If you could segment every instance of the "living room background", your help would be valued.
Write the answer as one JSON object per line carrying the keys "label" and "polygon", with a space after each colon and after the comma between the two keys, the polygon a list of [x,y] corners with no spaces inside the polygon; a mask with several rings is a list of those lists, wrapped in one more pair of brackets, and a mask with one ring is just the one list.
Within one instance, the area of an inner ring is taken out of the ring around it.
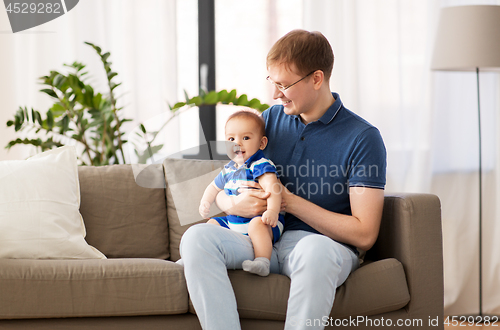
{"label": "living room background", "polygon": [[[292,29],[320,30],[330,41],[335,53],[335,64],[331,81],[332,90],[338,92],[347,107],[362,116],[380,129],[388,151],[388,192],[434,192],[441,198],[444,236],[445,296],[445,315],[477,314],[478,253],[477,228],[478,200],[477,139],[475,77],[473,73],[454,73],[432,72],[429,68],[440,7],[475,4],[500,5],[500,0],[251,0],[243,1],[215,0],[217,89],[234,89],[272,105],[271,87],[266,80],[265,55],[275,40]],[[8,152],[2,147],[17,136],[4,125],[20,105],[45,111],[51,103],[48,97],[38,91],[37,78],[53,70],[62,70],[62,64],[82,61],[92,73],[91,81],[104,90],[105,81],[99,60],[83,41],[92,42],[111,52],[111,60],[122,84],[120,88],[125,115],[135,121],[127,125],[128,133],[142,121],[153,128],[170,116],[168,105],[184,100],[184,89],[191,97],[198,94],[197,0],[139,0],[86,0],[62,17],[35,28],[15,34],[7,33],[10,28],[5,10],[0,12],[0,94],[3,104],[0,114],[0,159],[24,159],[36,151],[29,146],[17,146]],[[499,78],[497,73],[481,73],[481,96],[483,120],[483,217],[484,313],[500,315],[500,243],[493,238],[500,235],[499,150]],[[197,111],[193,109],[171,122],[163,137],[166,155],[195,146],[199,143]],[[218,122],[223,123],[230,110],[221,107],[217,115]],[[133,155],[128,155],[129,162],[134,162]]]}

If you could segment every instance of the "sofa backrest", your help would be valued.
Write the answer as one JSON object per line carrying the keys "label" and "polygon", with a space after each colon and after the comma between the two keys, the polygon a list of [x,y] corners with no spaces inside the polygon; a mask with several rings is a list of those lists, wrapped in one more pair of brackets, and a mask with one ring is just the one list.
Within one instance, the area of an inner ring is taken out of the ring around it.
{"label": "sofa backrest", "polygon": [[[180,240],[185,231],[191,226],[198,223],[208,221],[200,216],[198,212],[200,200],[206,188],[227,163],[227,160],[200,160],[178,159],[172,158],[164,160],[163,165],[165,174],[166,186],[167,212],[169,227],[170,260],[175,261],[180,258],[179,249]],[[221,212],[214,203],[212,206],[210,216],[221,215]]]}
{"label": "sofa backrest", "polygon": [[[151,258],[166,259],[170,257],[169,248],[167,216],[165,197],[165,188],[156,189],[140,187],[135,181],[131,165],[113,165],[101,167],[79,166],[79,174],[81,194],[81,202],[80,211],[84,220],[87,233],[86,241],[110,258]],[[161,163],[158,166],[161,172]]]}
{"label": "sofa backrest", "polygon": [[[180,259],[179,246],[182,235],[191,226],[200,222],[205,222],[198,213],[199,202],[206,187],[228,161],[215,161],[180,159],[165,159],[162,165],[157,163],[154,176],[165,174],[166,188],[144,188],[139,185],[148,185],[151,180],[134,180],[132,165],[116,165],[99,167],[85,166],[79,167],[81,198],[80,211],[83,217],[87,232],[86,241],[110,258],[152,258],[176,260]],[[377,260],[390,257],[400,258],[389,251],[401,251],[409,243],[402,235],[393,233],[415,225],[404,211],[411,211],[416,207],[405,205],[418,197],[425,200],[420,202],[428,212],[421,213],[427,217],[439,219],[439,201],[435,196],[421,195],[417,196],[386,196],[382,224],[376,245],[367,253],[366,260]],[[213,205],[212,215],[220,213]]]}

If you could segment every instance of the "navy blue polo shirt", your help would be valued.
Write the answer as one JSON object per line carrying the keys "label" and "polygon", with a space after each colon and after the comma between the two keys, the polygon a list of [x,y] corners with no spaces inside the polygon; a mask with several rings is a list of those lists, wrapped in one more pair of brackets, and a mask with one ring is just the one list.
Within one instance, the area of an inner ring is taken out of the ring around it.
{"label": "navy blue polo shirt", "polygon": [[[349,187],[357,186],[384,189],[386,181],[386,150],[379,131],[365,120],[344,107],[337,92],[332,94],[336,100],[319,120],[304,125],[299,116],[285,114],[282,105],[276,105],[266,110],[263,114],[266,124],[266,134],[269,141],[264,153],[267,158],[271,159],[276,166],[281,182],[293,193],[308,200],[317,205],[334,212],[352,216],[349,199]],[[285,216],[285,230],[304,230],[317,233],[317,231],[288,212]]]}

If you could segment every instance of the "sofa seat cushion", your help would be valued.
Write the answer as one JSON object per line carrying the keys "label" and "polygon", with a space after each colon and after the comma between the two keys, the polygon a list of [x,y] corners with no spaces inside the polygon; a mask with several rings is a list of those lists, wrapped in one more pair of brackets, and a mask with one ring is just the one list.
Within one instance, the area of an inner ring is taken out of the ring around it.
{"label": "sofa seat cushion", "polygon": [[0,263],[0,319],[75,317],[145,315],[158,315],[186,313],[188,309],[188,295],[182,267],[170,261],[154,259],[119,259],[97,260],[48,260],[2,259]]}
{"label": "sofa seat cushion", "polygon": [[[385,259],[364,265],[352,273],[343,285],[338,288],[333,308],[330,316],[336,318],[361,315],[368,316],[397,310],[407,305],[410,299],[407,283],[402,264],[395,259]],[[236,297],[240,318],[279,320],[285,320],[286,310],[289,293],[290,279],[283,275],[271,274],[267,277],[261,277],[239,270],[229,270],[228,272]],[[190,300],[190,312],[195,313],[194,309]]]}

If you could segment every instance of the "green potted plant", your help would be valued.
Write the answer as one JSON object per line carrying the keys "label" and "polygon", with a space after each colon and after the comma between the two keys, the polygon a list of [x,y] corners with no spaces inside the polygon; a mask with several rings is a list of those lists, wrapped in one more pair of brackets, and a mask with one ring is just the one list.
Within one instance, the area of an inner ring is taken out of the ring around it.
{"label": "green potted plant", "polygon": [[[35,146],[42,151],[62,146],[72,140],[81,146],[81,153],[78,158],[82,165],[91,165],[95,166],[126,163],[124,151],[124,145],[129,142],[124,139],[123,123],[133,120],[122,117],[123,107],[118,107],[115,89],[122,84],[116,82],[117,73],[111,70],[110,52],[103,53],[100,47],[88,42],[84,42],[95,50],[102,62],[106,74],[108,93],[96,93],[94,88],[86,81],[87,72],[84,64],[75,61],[72,65],[64,64],[70,71],[66,74],[56,71],[50,71],[50,74],[39,78],[41,82],[46,87],[40,91],[52,97],[54,103],[43,115],[37,110],[20,107],[16,112],[13,119],[7,122],[7,127],[13,127],[16,132],[34,132],[35,138],[18,138],[9,142],[5,148],[9,149],[18,144],[25,144]],[[168,125],[170,121],[181,113],[195,106],[222,104],[230,104],[249,107],[262,111],[269,107],[256,99],[248,100],[247,94],[237,95],[236,90],[208,91],[200,90],[200,95],[191,98],[186,95],[186,101],[177,103],[169,107],[173,115],[164,123],[158,131],[148,132],[143,124],[138,125],[140,129],[137,133],[146,143],[147,147],[143,152],[135,145],[134,150],[139,159],[138,163],[144,163],[163,147],[163,145],[153,145],[159,132]]]}
{"label": "green potted plant", "polygon": [[7,122],[8,127],[13,126],[16,132],[25,131],[34,131],[38,138],[18,138],[9,142],[5,148],[9,149],[17,144],[27,144],[36,146],[43,151],[64,145],[70,139],[77,141],[83,148],[82,154],[78,156],[81,163],[91,165],[101,165],[125,163],[123,146],[127,141],[123,140],[122,124],[132,119],[122,118],[121,111],[123,107],[117,107],[117,98],[114,90],[122,83],[115,83],[117,73],[112,71],[111,64],[108,60],[110,53],[108,52],[103,54],[101,48],[91,43],[85,42],[89,46],[93,47],[100,57],[106,73],[107,83],[109,90],[106,94],[96,93],[91,85],[86,82],[86,76],[88,72],[84,70],[86,66],[78,62],[65,66],[70,68],[67,74],[51,70],[49,75],[40,77],[40,82],[47,87],[41,90],[52,98],[54,103],[43,116],[39,111],[25,107],[20,107],[14,115],[14,119]]}

